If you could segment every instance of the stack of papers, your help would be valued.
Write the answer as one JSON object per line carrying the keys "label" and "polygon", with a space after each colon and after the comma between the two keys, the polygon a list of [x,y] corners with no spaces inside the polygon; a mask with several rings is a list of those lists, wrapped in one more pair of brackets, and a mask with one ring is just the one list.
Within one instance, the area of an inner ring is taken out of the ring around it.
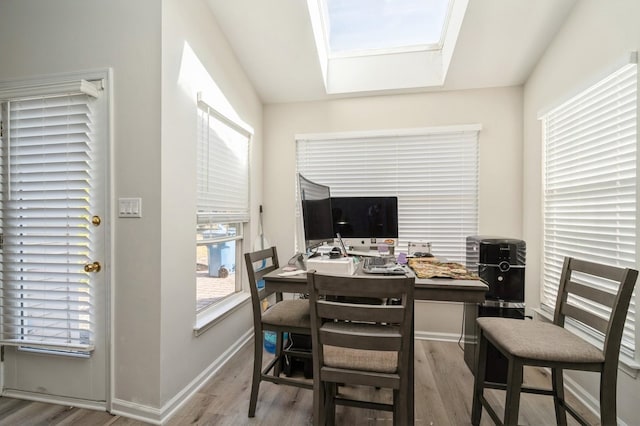
{"label": "stack of papers", "polygon": [[290,271],[286,271],[276,274],[279,276],[292,276],[302,274],[304,274],[308,271],[304,270],[301,270],[297,269],[295,270]]}

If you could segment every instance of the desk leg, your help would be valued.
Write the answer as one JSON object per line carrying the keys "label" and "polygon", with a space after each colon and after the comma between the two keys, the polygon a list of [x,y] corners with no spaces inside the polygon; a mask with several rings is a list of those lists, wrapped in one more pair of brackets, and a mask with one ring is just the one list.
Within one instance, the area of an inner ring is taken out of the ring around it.
{"label": "desk leg", "polygon": [[[284,333],[279,331],[276,334],[275,356],[278,360],[273,370],[273,376],[279,377],[282,372],[283,366],[283,351],[285,342],[284,339]],[[276,303],[283,302],[283,296],[281,292],[276,292],[275,295]]]}
{"label": "desk leg", "polygon": [[471,372],[475,375],[475,363],[478,331],[478,327],[476,323],[479,313],[479,303],[465,303],[463,308],[464,310],[463,336],[464,360]]}
{"label": "desk leg", "polygon": [[411,328],[410,351],[409,374],[409,389],[410,391],[408,397],[408,410],[409,412],[407,417],[408,425],[414,425],[415,421],[415,381],[414,377],[415,373],[415,310],[411,320]]}

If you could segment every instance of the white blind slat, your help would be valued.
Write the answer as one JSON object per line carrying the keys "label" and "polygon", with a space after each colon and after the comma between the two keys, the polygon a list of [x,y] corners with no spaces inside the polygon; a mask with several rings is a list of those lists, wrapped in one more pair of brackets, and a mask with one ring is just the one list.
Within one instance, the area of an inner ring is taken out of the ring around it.
{"label": "white blind slat", "polygon": [[[542,117],[545,147],[544,172],[544,239],[543,279],[541,299],[543,305],[554,308],[564,256],[570,256],[623,267],[637,268],[637,140],[637,66],[631,65],[614,73]],[[622,351],[633,358],[635,352],[635,330],[636,308],[634,296],[631,302],[622,341]],[[607,315],[607,310],[581,298],[573,298],[571,302],[600,316]],[[606,281],[586,280],[588,285],[611,292],[616,290]],[[603,340],[593,329],[590,333],[594,338]]]}
{"label": "white blind slat", "polygon": [[199,214],[205,214],[212,218],[216,217],[222,221],[247,221],[249,216],[249,184],[248,180],[249,148],[249,136],[245,133],[230,125],[208,108],[201,105],[198,112],[197,196],[198,194],[197,206]]}

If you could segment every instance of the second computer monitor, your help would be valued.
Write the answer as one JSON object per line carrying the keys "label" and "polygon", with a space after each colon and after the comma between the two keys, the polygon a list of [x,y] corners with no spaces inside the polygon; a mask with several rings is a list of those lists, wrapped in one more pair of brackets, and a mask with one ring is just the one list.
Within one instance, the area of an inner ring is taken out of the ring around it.
{"label": "second computer monitor", "polygon": [[299,174],[298,179],[299,193],[301,202],[302,218],[306,250],[310,250],[326,242],[332,242],[335,235],[332,224],[332,214],[330,198],[330,189],[328,186],[316,183]]}

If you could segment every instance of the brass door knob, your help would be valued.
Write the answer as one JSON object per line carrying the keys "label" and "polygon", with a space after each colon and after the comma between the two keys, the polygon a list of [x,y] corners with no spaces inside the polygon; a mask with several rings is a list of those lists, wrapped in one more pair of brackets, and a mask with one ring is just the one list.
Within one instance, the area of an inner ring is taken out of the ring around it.
{"label": "brass door knob", "polygon": [[101,264],[97,261],[95,261],[95,262],[87,264],[84,267],[84,271],[89,273],[92,272],[99,272],[101,269]]}

